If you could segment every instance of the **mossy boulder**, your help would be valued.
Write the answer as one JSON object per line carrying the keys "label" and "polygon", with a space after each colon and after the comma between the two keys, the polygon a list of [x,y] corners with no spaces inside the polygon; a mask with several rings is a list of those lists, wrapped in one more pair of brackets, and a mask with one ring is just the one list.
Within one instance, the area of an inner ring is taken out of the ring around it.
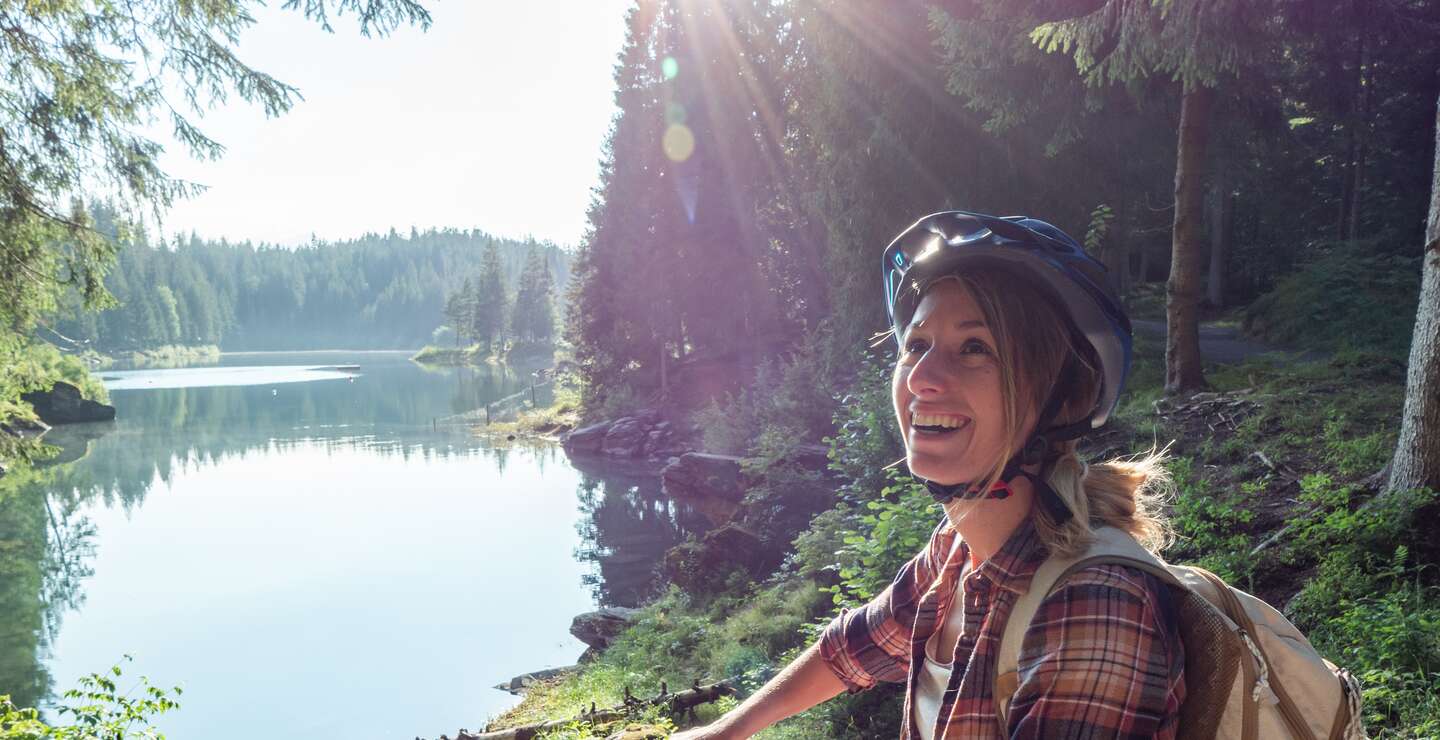
{"label": "mossy boulder", "polygon": [[78,387],[62,381],[56,381],[50,391],[36,391],[23,394],[22,399],[31,404],[37,416],[46,423],[51,425],[114,420],[116,412],[115,407],[84,398]]}

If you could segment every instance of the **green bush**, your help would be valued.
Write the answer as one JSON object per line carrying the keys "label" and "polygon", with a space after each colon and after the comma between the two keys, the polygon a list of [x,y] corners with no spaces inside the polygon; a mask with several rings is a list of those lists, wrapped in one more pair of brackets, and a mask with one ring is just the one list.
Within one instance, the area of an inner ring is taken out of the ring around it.
{"label": "green bush", "polygon": [[178,686],[168,691],[152,685],[142,676],[134,686],[122,688],[119,681],[124,673],[118,663],[105,673],[93,673],[79,678],[80,687],[66,692],[58,713],[64,719],[62,724],[46,723],[36,709],[15,707],[8,695],[0,695],[0,740],[126,740],[130,738],[164,738],[149,724],[155,716],[180,708],[176,699],[182,692]]}
{"label": "green bush", "polygon": [[838,583],[827,588],[835,605],[854,606],[865,603],[881,592],[893,579],[898,570],[924,547],[943,513],[926,490],[905,474],[891,469],[891,484],[882,490],[881,498],[866,502],[855,519],[853,528],[840,531],[841,545],[836,551]]}
{"label": "green bush", "polygon": [[[84,397],[101,402],[109,402],[108,393],[99,379],[92,375],[83,361],[75,356],[61,354],[53,345],[26,339],[11,332],[0,331],[0,423],[16,418],[31,420],[36,418],[30,404],[21,399],[21,395],[30,391],[47,390],[58,380],[77,386]],[[44,457],[45,446],[34,440],[0,433],[0,463]]]}
{"label": "green bush", "polygon": [[876,499],[891,482],[886,469],[905,456],[903,441],[899,435],[890,389],[892,363],[884,353],[871,351],[862,356],[859,372],[852,385],[835,403],[834,422],[835,434],[826,440],[829,446],[830,469],[836,473],[841,482],[840,495],[845,501],[856,504]]}
{"label": "green bush", "polygon": [[1320,248],[1318,257],[1279,281],[1272,291],[1258,298],[1246,311],[1243,324],[1247,332],[1274,343],[1332,350],[1355,348],[1402,358],[1407,354],[1414,323],[1420,275],[1417,255],[1383,253],[1373,241],[1336,243]]}
{"label": "green bush", "polygon": [[1253,513],[1240,507],[1240,503],[1255,492],[1256,483],[1242,483],[1240,492],[1224,493],[1213,489],[1194,469],[1194,463],[1189,457],[1175,457],[1167,465],[1175,487],[1175,495],[1171,515],[1171,523],[1177,535],[1176,543],[1167,556],[1170,561],[1194,563],[1214,572],[1232,583],[1247,584],[1254,573],[1254,559],[1250,555],[1251,544],[1246,532],[1253,518]]}
{"label": "green bush", "polygon": [[1440,593],[1434,583],[1433,563],[1417,561],[1414,548],[1430,547],[1430,525],[1440,496],[1429,490],[1393,492],[1362,502],[1354,488],[1336,485],[1327,475],[1311,475],[1302,481],[1301,503],[1310,506],[1310,513],[1293,521],[1294,536],[1280,557],[1298,569],[1314,562],[1314,574],[1288,606],[1290,615],[1325,656],[1354,673],[1362,684],[1367,725],[1375,737],[1433,737],[1440,732]]}
{"label": "green bush", "polygon": [[[714,399],[694,414],[694,423],[701,429],[703,449],[707,452],[730,455],[743,455],[748,452],[751,442],[759,433],[752,391],[748,388],[743,388],[735,394],[728,394],[722,399]],[[763,363],[757,372],[757,377],[764,377],[772,372],[768,363]]]}

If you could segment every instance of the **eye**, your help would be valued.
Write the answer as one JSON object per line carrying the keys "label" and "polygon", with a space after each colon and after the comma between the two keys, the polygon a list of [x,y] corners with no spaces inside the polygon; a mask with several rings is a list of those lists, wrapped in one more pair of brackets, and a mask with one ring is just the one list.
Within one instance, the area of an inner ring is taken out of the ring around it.
{"label": "eye", "polygon": [[917,338],[907,339],[905,346],[905,355],[921,354],[929,348],[929,344],[925,340]]}
{"label": "eye", "polygon": [[960,350],[961,354],[991,354],[992,350],[982,340],[976,339],[970,339],[963,344]]}

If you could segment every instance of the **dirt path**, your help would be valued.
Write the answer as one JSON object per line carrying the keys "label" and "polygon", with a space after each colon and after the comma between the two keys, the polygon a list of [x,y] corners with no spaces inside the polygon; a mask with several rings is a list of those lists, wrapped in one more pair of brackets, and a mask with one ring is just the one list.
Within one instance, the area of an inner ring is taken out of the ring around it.
{"label": "dirt path", "polygon": [[[1235,327],[1201,324],[1200,329],[1201,354],[1206,362],[1225,363],[1238,363],[1254,356],[1268,353],[1290,351],[1285,349],[1242,338]],[[1132,319],[1132,326],[1136,334],[1164,339],[1166,333],[1165,321],[1142,319]],[[1311,361],[1325,358],[1326,353],[1310,350],[1298,354],[1295,361]]]}

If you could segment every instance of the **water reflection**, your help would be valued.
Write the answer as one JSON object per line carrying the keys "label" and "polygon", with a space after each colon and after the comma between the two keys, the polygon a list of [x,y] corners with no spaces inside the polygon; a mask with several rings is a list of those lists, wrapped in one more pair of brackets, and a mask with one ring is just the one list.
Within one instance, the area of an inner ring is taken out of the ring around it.
{"label": "water reflection", "polygon": [[[448,640],[447,649],[496,673],[464,672],[481,688],[546,664],[555,650],[568,663],[576,657],[563,630],[572,615],[594,605],[637,605],[653,592],[655,566],[668,548],[705,527],[703,518],[662,498],[653,475],[590,469],[578,477],[556,446],[509,448],[486,446],[462,428],[436,422],[528,388],[529,374],[498,368],[424,370],[399,357],[366,355],[359,376],[310,382],[112,391],[117,422],[56,428],[47,438],[61,453],[46,463],[0,478],[0,690],[22,706],[42,704],[76,671],[59,670],[52,659],[65,615],[82,619],[65,630],[72,645],[83,632],[85,648],[65,648],[70,658],[82,672],[103,669],[142,631],[175,629],[168,623],[136,628],[133,614],[114,615],[115,603],[159,591],[154,620],[175,619],[186,591],[226,588],[210,584],[215,557],[201,542],[177,539],[175,527],[196,523],[232,536],[242,525],[223,520],[269,512],[288,526],[311,527],[323,537],[336,505],[345,507],[357,538],[374,531],[408,553],[434,546],[434,561],[417,562],[418,572],[467,591],[447,604],[456,632],[413,631],[411,655]],[[536,626],[507,625],[492,631],[516,644],[504,649],[455,636],[485,633],[475,613],[501,589],[538,590],[530,580],[505,581],[493,568],[492,547],[529,562],[559,590],[525,619]],[[137,532],[104,547],[113,552],[139,542],[197,562],[129,567],[165,584],[117,582],[119,566],[95,579],[96,541],[108,542],[133,519]],[[451,679],[444,687],[413,680],[416,697],[464,711],[470,726],[503,703]],[[258,467],[296,472],[279,484],[295,489],[255,492],[253,484],[213,480]],[[212,666],[183,664],[155,677],[179,682],[210,680]],[[418,587],[418,573],[374,588],[399,602]],[[189,691],[184,720],[205,727],[203,700]],[[388,500],[413,506],[406,531],[384,511]],[[273,554],[251,549],[277,575],[298,567]],[[349,467],[343,484],[306,476],[328,467]],[[508,528],[542,552],[529,552],[486,527]],[[341,364],[337,358],[289,355],[277,363]],[[552,468],[567,483],[557,499],[542,480]],[[368,479],[393,473],[419,490],[406,490]],[[341,687],[314,700],[354,701]],[[343,485],[333,503],[312,501],[318,494]],[[212,617],[209,630],[248,629]],[[404,539],[447,515],[457,520]],[[285,609],[305,616],[300,606],[282,602],[266,609]],[[332,553],[353,554],[346,546],[367,547],[340,540]],[[145,498],[157,489],[172,494],[148,505]],[[401,734],[423,734],[430,726],[411,724]],[[557,542],[569,568],[551,559]],[[398,712],[407,699],[395,693],[390,704]],[[375,569],[412,567],[381,560]],[[271,736],[305,736],[286,727]],[[86,590],[104,586],[86,606]],[[253,355],[237,362],[256,366]]]}
{"label": "water reflection", "polygon": [[598,604],[606,606],[639,606],[655,595],[658,583],[656,571],[666,551],[685,540],[688,534],[701,534],[712,525],[694,508],[679,504],[661,494],[659,478],[650,472],[576,461],[582,475],[579,497],[582,509],[587,515],[577,527],[583,544],[576,549],[576,557],[594,564],[592,572],[585,580]]}

